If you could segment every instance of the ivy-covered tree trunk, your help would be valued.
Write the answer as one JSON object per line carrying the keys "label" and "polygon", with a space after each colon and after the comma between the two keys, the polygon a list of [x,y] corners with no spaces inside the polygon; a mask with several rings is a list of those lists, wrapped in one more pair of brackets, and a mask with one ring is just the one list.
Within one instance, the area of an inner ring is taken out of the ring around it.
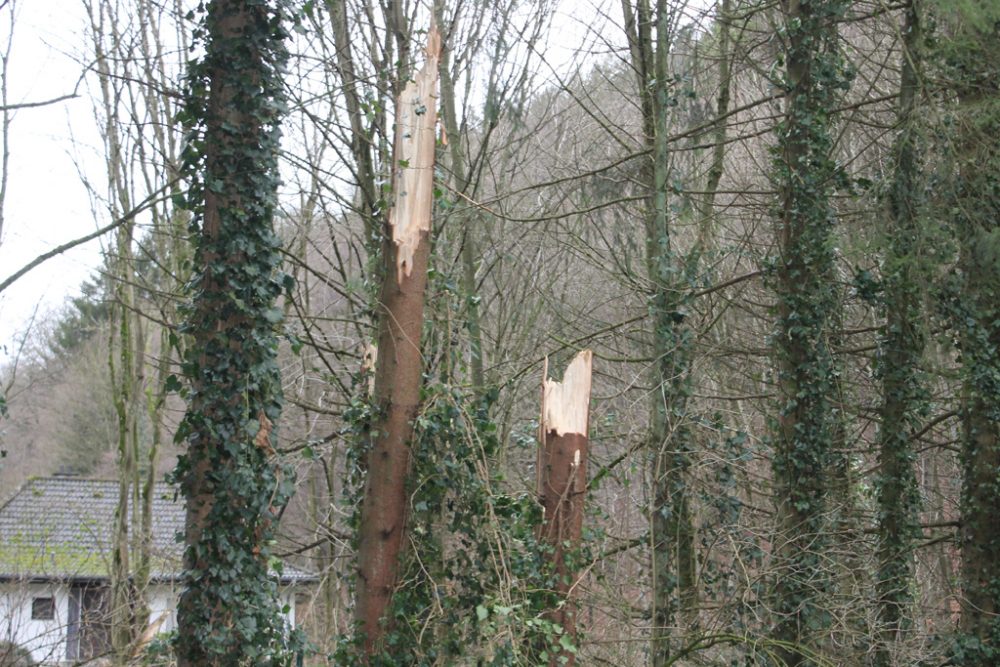
{"label": "ivy-covered tree trunk", "polygon": [[684,320],[690,291],[685,281],[686,259],[678,254],[672,242],[669,203],[670,156],[667,138],[673,94],[669,69],[670,36],[676,16],[667,1],[659,0],[652,11],[647,0],[623,1],[625,28],[639,85],[644,130],[651,155],[643,174],[649,188],[649,209],[645,223],[646,269],[652,292],[650,299],[650,317],[653,327],[650,348],[655,360],[651,372],[649,452],[652,614],[652,666],[669,665],[679,612],[690,612],[697,604],[694,528],[686,475],[692,446],[687,405],[690,394],[691,330]]}
{"label": "ivy-covered tree trunk", "polygon": [[181,667],[285,664],[290,646],[277,595],[277,580],[269,570],[278,518],[293,489],[292,473],[276,459],[274,428],[283,407],[274,328],[283,313],[274,302],[288,284],[279,274],[279,241],[272,227],[277,185],[278,124],[283,106],[281,68],[285,57],[282,3],[216,0],[207,4],[200,33],[205,43],[205,55],[190,67],[184,119],[196,129],[183,157],[191,184],[187,203],[194,213],[195,267],[190,286],[193,300],[185,320],[190,343],[183,367],[190,384],[188,409],[178,435],[189,443],[176,471],[186,500],[185,581],[178,608],[177,657]]}
{"label": "ivy-covered tree trunk", "polygon": [[838,302],[833,276],[833,213],[829,200],[838,170],[831,157],[832,142],[829,113],[845,83],[837,48],[837,22],[847,7],[845,0],[782,0],[784,24],[780,37],[784,45],[786,114],[779,127],[775,178],[780,194],[777,236],[779,253],[775,263],[778,320],[773,342],[777,365],[780,404],[773,437],[773,465],[776,524],[774,543],[774,638],[784,644],[779,656],[790,666],[807,662],[799,647],[806,647],[822,636],[830,621],[824,599],[830,588],[830,574],[824,561],[824,544],[828,541],[826,515],[834,427],[831,401],[836,387],[837,366],[830,345],[832,317]]}
{"label": "ivy-covered tree trunk", "polygon": [[429,34],[425,64],[397,100],[393,180],[393,205],[390,209],[383,247],[384,275],[379,306],[379,338],[373,399],[376,413],[371,422],[371,442],[359,524],[358,571],[355,614],[366,655],[378,653],[385,628],[382,622],[396,586],[400,552],[404,540],[407,509],[407,488],[414,420],[420,403],[423,363],[420,345],[430,244],[437,109],[437,83],[440,36],[433,26]]}
{"label": "ivy-covered tree trunk", "polygon": [[961,500],[961,523],[962,583],[960,636],[953,659],[955,664],[983,667],[1000,662],[1000,517],[1000,300],[996,297],[1000,291],[1000,77],[1000,2],[986,2],[980,7],[962,7],[971,14],[953,28],[957,33],[947,60],[959,100],[956,145],[958,179],[950,209],[955,212],[960,248],[960,301],[956,312],[964,380],[960,407],[963,426],[960,458],[964,475]]}
{"label": "ivy-covered tree trunk", "polygon": [[920,501],[913,439],[926,406],[925,382],[920,369],[925,337],[921,304],[922,289],[918,276],[921,249],[920,236],[921,167],[917,113],[920,87],[920,68],[922,60],[922,39],[919,0],[910,0],[904,15],[899,106],[900,131],[896,140],[888,205],[890,224],[887,252],[883,268],[885,287],[886,321],[880,348],[880,373],[882,385],[881,427],[879,432],[878,521],[878,568],[876,582],[881,639],[876,655],[876,663],[887,667],[893,664],[892,648],[909,626],[915,538],[919,537],[918,512]]}

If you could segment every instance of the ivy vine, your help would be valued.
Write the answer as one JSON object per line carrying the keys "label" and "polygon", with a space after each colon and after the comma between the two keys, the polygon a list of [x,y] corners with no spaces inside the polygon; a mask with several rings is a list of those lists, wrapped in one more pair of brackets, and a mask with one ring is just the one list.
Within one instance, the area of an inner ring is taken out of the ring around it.
{"label": "ivy vine", "polygon": [[942,67],[955,92],[954,135],[952,139],[956,157],[945,202],[959,245],[959,259],[951,293],[943,302],[949,312],[962,366],[961,419],[963,424],[960,455],[963,477],[961,501],[962,618],[952,649],[953,664],[975,666],[996,664],[1000,658],[1000,539],[995,519],[1000,508],[1000,346],[1000,305],[996,296],[1000,287],[1000,120],[1000,85],[995,74],[1000,63],[1000,3],[994,1],[943,8],[942,14],[954,36],[948,45],[941,45]]}

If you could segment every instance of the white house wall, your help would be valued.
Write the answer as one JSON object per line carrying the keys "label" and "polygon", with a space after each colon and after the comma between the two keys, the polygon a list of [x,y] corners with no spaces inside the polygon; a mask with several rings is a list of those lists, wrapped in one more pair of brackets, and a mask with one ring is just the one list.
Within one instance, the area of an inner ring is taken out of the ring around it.
{"label": "white house wall", "polygon": [[[30,651],[35,661],[43,665],[55,665],[66,664],[69,603],[69,587],[57,584],[9,584],[0,584],[0,638],[13,643]],[[150,623],[163,619],[156,633],[170,632],[177,629],[176,610],[180,587],[174,584],[154,584],[149,588]],[[54,619],[49,621],[31,620],[32,602],[37,597],[53,597],[55,607]],[[295,627],[295,587],[284,587],[280,594],[281,604],[290,610],[284,616],[289,625]]]}
{"label": "white house wall", "polygon": [[176,608],[179,591],[171,585],[165,586],[155,585],[150,588],[148,599],[150,611],[150,623],[157,623],[162,616],[163,621],[157,631],[159,633],[171,632],[177,628]]}
{"label": "white house wall", "polygon": [[[3,634],[3,639],[11,642],[30,651],[34,660],[42,664],[57,664],[66,660],[66,641],[69,603],[68,588],[46,584],[2,584],[0,600],[0,630]],[[32,620],[32,601],[37,597],[53,597],[55,610],[53,620]]]}

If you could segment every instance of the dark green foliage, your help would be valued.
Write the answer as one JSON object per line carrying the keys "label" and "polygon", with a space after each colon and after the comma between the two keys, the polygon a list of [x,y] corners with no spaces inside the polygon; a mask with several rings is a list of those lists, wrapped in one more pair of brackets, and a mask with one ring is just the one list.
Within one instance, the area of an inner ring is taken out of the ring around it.
{"label": "dark green foliage", "polygon": [[110,287],[108,279],[102,275],[98,274],[83,282],[80,288],[81,296],[70,298],[70,306],[57,324],[53,335],[55,348],[62,353],[72,353],[76,351],[109,321],[110,313],[109,293]]}
{"label": "dark green foliage", "polygon": [[[55,327],[50,345],[59,353],[71,355],[79,351],[83,345],[97,333],[105,329],[111,318],[112,301],[114,297],[114,282],[112,278],[113,267],[106,264],[80,285],[80,295],[69,299],[69,303]],[[136,274],[148,277],[160,271],[158,265],[150,260],[147,255],[134,260]],[[139,289],[142,296],[149,295]]]}
{"label": "dark green foliage", "polygon": [[[509,494],[501,468],[500,440],[491,413],[498,395],[496,389],[475,390],[463,382],[465,364],[452,314],[459,310],[464,299],[455,281],[445,274],[431,269],[428,303],[432,305],[425,323],[424,339],[427,362],[421,393],[421,407],[413,424],[412,467],[408,480],[407,544],[401,557],[399,580],[388,611],[382,652],[367,658],[368,665],[385,667],[472,664],[506,666],[548,663],[548,655],[568,641],[560,627],[545,618],[545,613],[562,602],[536,532],[542,520],[538,499],[527,493]],[[355,377],[355,397],[344,415],[349,447],[345,504],[352,509],[350,528],[357,535],[366,453],[377,408],[365,394],[367,375]],[[334,664],[359,664],[362,652],[354,632],[341,637],[331,658]],[[518,441],[512,456],[533,456],[538,444],[532,435]],[[569,567],[579,569],[590,560],[586,548],[569,553]],[[440,255],[434,254],[431,264],[441,264]]]}
{"label": "dark green foliage", "polygon": [[495,510],[489,488],[488,462],[496,455],[497,444],[494,424],[489,419],[490,396],[476,406],[466,407],[467,399],[459,388],[443,383],[426,380],[422,395],[422,409],[415,423],[409,515],[407,521],[411,546],[401,561],[400,582],[388,613],[389,627],[385,640],[387,664],[448,664],[479,645],[474,609],[485,601],[489,591],[495,589],[496,572],[491,573],[490,542],[496,539]]}
{"label": "dark green foliage", "polygon": [[966,172],[959,196],[967,201],[958,214],[958,222],[962,227],[963,258],[960,278],[961,298],[951,303],[963,367],[964,385],[962,410],[963,428],[962,466],[964,471],[962,501],[962,541],[965,596],[975,601],[964,609],[963,624],[969,633],[962,639],[959,664],[977,665],[994,664],[1000,657],[1000,621],[995,614],[1000,608],[1000,534],[996,527],[996,517],[1000,507],[1000,477],[997,473],[1000,462],[1000,304],[996,297],[1000,288],[1000,230],[996,227],[1000,214],[1000,151],[996,151],[996,137],[1000,131],[1000,107],[994,106],[988,142],[994,143],[994,153],[987,158],[989,168]]}
{"label": "dark green foliage", "polygon": [[[473,403],[463,391],[441,381],[425,382],[422,410],[416,421],[409,531],[412,546],[403,561],[400,583],[392,603],[385,665],[449,665],[476,658],[490,665],[545,664],[549,652],[562,641],[561,630],[543,616],[562,602],[536,531],[541,522],[538,501],[528,494],[510,495],[502,491],[505,481],[495,470],[499,449],[495,426],[488,413],[497,394],[490,390]],[[567,570],[576,571],[588,562],[585,550],[569,554]]]}
{"label": "dark green foliage", "polygon": [[[297,633],[289,637],[280,614],[274,570],[281,564],[273,555],[277,521],[294,488],[293,470],[275,460],[271,424],[278,421],[282,406],[275,328],[283,316],[275,301],[291,284],[280,271],[279,241],[272,228],[278,178],[279,121],[283,110],[282,69],[285,59],[285,3],[253,0],[246,2],[219,1],[201,5],[199,36],[206,54],[190,65],[182,120],[191,127],[184,155],[184,171],[191,184],[184,204],[194,213],[190,229],[195,239],[194,272],[188,288],[192,301],[186,312],[184,331],[192,340],[182,365],[189,384],[189,407],[177,436],[190,445],[175,473],[188,500],[185,588],[179,606],[179,628],[175,646],[182,665],[261,665],[290,663],[299,641]],[[236,33],[225,23],[240,12],[247,22]]]}

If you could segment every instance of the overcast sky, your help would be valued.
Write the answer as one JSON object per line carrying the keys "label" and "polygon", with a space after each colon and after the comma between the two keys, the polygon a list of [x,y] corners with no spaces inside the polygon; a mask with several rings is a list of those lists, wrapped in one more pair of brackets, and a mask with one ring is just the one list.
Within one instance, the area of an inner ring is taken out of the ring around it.
{"label": "overcast sky", "polygon": [[[12,123],[10,142],[10,170],[3,236],[0,240],[0,280],[8,276],[37,255],[71,239],[85,235],[96,228],[88,197],[77,171],[77,164],[101,167],[96,152],[97,135],[86,90],[80,86],[81,97],[50,106],[19,110]],[[82,69],[79,60],[83,43],[83,12],[79,2],[58,2],[51,0],[19,0],[14,32],[8,93],[10,103],[42,101],[73,92]],[[61,308],[68,294],[72,294],[100,261],[100,243],[93,242],[42,265],[0,294],[0,345],[8,346],[7,355],[0,349],[0,364],[14,352],[9,349],[16,333],[23,328],[37,305],[40,315]],[[0,24],[0,39],[5,45],[9,26]],[[6,21],[7,11],[0,13]]]}

